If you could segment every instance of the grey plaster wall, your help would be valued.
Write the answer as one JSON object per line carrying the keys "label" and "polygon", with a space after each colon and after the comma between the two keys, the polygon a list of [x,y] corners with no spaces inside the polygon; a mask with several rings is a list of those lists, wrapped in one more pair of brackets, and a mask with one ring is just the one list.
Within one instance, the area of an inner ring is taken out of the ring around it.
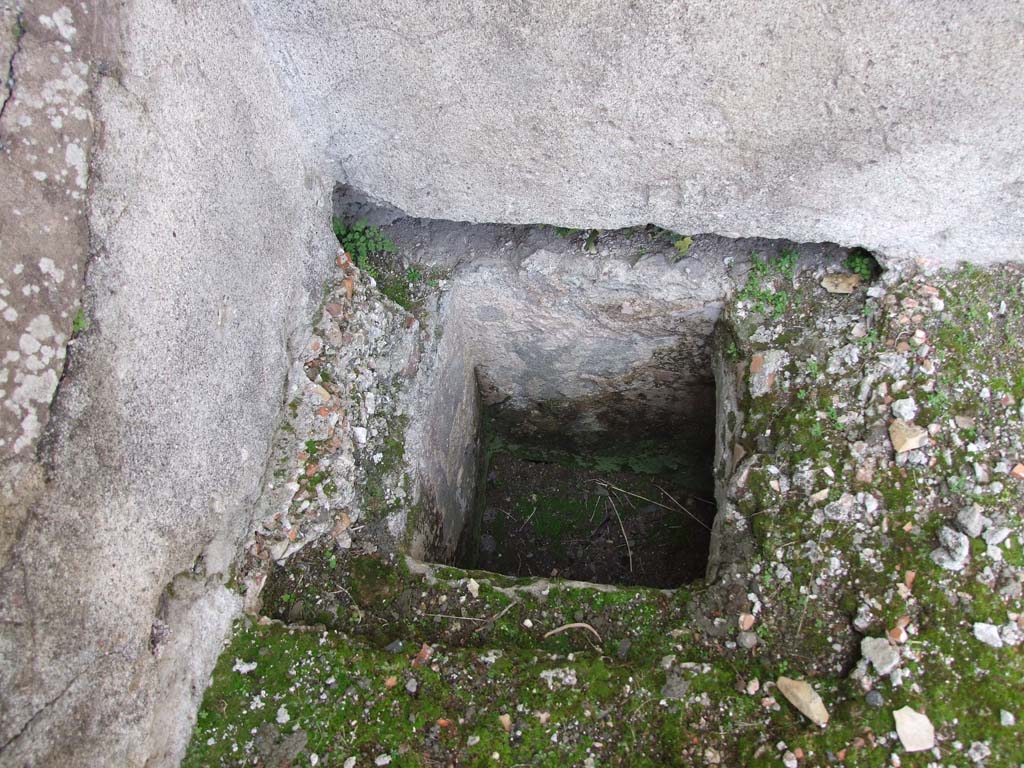
{"label": "grey plaster wall", "polygon": [[652,222],[686,233],[704,232],[862,245],[896,259],[988,261],[1015,257],[1024,245],[1024,128],[1017,114],[1024,99],[1024,5],[1012,0],[925,3],[890,0],[856,3],[807,3],[800,0],[657,2],[523,2],[510,4],[455,0],[438,5],[397,0],[255,0],[252,7],[300,122],[333,175],[414,215],[470,221],[529,222],[604,228]]}
{"label": "grey plaster wall", "polygon": [[[134,1],[107,8],[93,3],[36,3],[21,9],[26,27],[15,62],[18,79],[0,123],[4,143],[1,223],[5,287],[39,286],[18,299],[18,332],[4,334],[5,352],[33,353],[47,376],[47,391],[30,400],[40,427],[26,428],[23,414],[3,421],[3,548],[0,552],[0,764],[7,766],[175,766],[184,750],[196,708],[240,599],[224,586],[239,538],[246,534],[282,399],[293,339],[300,341],[334,250],[328,224],[330,191],[307,158],[303,133],[288,120],[284,97],[243,2]],[[86,256],[89,329],[73,340],[55,402],[49,402],[62,366],[41,358],[43,345],[59,360],[79,301]]]}

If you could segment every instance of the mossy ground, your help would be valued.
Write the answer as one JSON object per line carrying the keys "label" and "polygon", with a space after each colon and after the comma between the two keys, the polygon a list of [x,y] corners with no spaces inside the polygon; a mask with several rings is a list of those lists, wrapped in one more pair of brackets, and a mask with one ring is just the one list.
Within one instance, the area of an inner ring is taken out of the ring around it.
{"label": "mossy ground", "polygon": [[[973,622],[1004,623],[1024,610],[1014,584],[1024,566],[1024,492],[1006,467],[1023,459],[1021,401],[1024,396],[1024,272],[1019,268],[973,269],[896,281],[874,294],[828,295],[796,263],[781,269],[763,268],[755,290],[726,309],[734,348],[726,353],[745,383],[738,437],[746,456],[732,469],[731,493],[742,524],[750,527],[755,554],[713,586],[697,582],[672,593],[640,588],[608,592],[443,568],[418,575],[392,554],[340,553],[309,546],[268,582],[263,613],[318,629],[242,623],[218,663],[184,765],[193,766],[262,765],[253,733],[268,722],[284,734],[300,729],[308,739],[291,764],[341,766],[352,756],[363,766],[386,754],[394,765],[780,765],[779,742],[803,765],[881,766],[897,758],[901,766],[972,765],[965,751],[975,741],[991,751],[986,766],[1012,766],[1024,761],[1022,726],[1000,724],[1001,710],[1024,718],[1024,645],[990,648],[973,637]],[[951,574],[931,560],[938,533],[965,505],[976,502],[1013,530],[997,554],[977,538],[965,571]],[[917,423],[938,425],[918,458],[894,458],[886,431],[892,400],[911,394],[919,406]],[[809,679],[832,715],[826,728],[812,726],[769,684],[781,674]],[[878,676],[860,664],[860,637],[881,635],[906,624],[898,677]],[[893,711],[905,705],[928,715],[939,736],[937,752],[906,753],[894,733]],[[788,352],[766,395],[749,395],[751,359],[774,348]],[[749,610],[759,642],[752,651],[737,645],[737,618]],[[568,623],[588,623],[600,637],[580,628],[545,634]],[[550,687],[541,673],[572,669],[576,683],[556,672]],[[434,650],[426,664],[413,664],[424,643]],[[865,690],[881,694],[882,706],[868,706]],[[249,673],[233,671],[237,660],[257,663]],[[282,705],[289,721],[276,723]],[[401,651],[385,650],[400,638]]]}

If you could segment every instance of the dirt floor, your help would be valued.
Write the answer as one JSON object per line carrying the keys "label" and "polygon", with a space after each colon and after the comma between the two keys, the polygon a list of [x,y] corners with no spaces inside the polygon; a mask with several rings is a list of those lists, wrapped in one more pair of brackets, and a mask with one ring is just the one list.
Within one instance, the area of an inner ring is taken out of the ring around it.
{"label": "dirt floor", "polygon": [[710,532],[716,506],[682,487],[671,477],[622,472],[605,473],[583,468],[522,460],[501,452],[492,458],[488,470],[479,537],[460,564],[513,576],[545,576],[603,583],[671,588],[704,576]]}

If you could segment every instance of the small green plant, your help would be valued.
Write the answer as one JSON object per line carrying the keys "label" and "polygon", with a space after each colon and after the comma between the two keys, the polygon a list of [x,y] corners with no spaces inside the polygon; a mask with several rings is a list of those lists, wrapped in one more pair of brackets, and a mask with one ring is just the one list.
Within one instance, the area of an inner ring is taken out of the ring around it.
{"label": "small green plant", "polygon": [[938,414],[945,412],[949,405],[949,396],[943,392],[934,392],[925,396],[925,401],[928,407]]}
{"label": "small green plant", "polygon": [[688,253],[693,243],[693,238],[689,236],[685,236],[674,241],[673,246],[675,248],[676,252],[674,260],[677,261],[685,257]]}
{"label": "small green plant", "polygon": [[290,603],[294,601],[295,597],[292,593],[286,593],[281,596],[281,602],[286,604]]}
{"label": "small green plant", "polygon": [[772,284],[775,278],[782,277],[787,282],[793,282],[798,255],[794,250],[788,249],[781,252],[774,260],[762,260],[756,252],[751,254],[752,261],[746,284],[738,294],[738,298],[751,304],[754,311],[758,313],[766,313],[770,311],[774,317],[781,317],[789,305],[790,295],[786,290],[776,290]]}
{"label": "small green plant", "polygon": [[560,237],[564,238],[568,238],[577,234],[581,231],[578,229],[567,227],[557,227],[557,225],[554,229],[556,234]]}
{"label": "small green plant", "polygon": [[414,266],[411,266],[407,269],[405,277],[407,282],[412,283],[419,283],[422,279],[422,274],[418,268]]}
{"label": "small green plant", "polygon": [[393,253],[397,250],[394,242],[384,235],[379,227],[369,225],[365,219],[360,219],[349,225],[335,216],[332,220],[332,228],[339,242],[345,250],[353,259],[358,267],[375,278],[378,276],[377,270],[371,265],[369,260],[371,256],[382,253]]}
{"label": "small green plant", "polygon": [[862,349],[868,349],[878,344],[881,340],[877,329],[872,329],[857,341]]}
{"label": "small green plant", "polygon": [[79,308],[74,317],[72,323],[72,335],[78,335],[88,330],[90,326],[90,321],[83,308]]}
{"label": "small green plant", "polygon": [[773,263],[775,269],[788,280],[792,280],[795,275],[795,270],[798,259],[798,253],[792,249],[784,249]]}
{"label": "small green plant", "polygon": [[818,376],[820,369],[818,361],[814,359],[807,360],[806,368],[807,372],[810,376],[815,378]]}
{"label": "small green plant", "polygon": [[600,231],[596,229],[592,229],[588,235],[587,239],[583,247],[584,252],[591,253],[596,253],[597,249],[597,242],[599,237]]}
{"label": "small green plant", "polygon": [[854,248],[848,257],[844,260],[843,265],[852,272],[857,275],[865,282],[870,282],[880,270],[876,259],[866,250],[862,248]]}
{"label": "small green plant", "polygon": [[733,340],[729,342],[726,348],[726,355],[731,361],[735,362],[740,359],[740,352],[735,341]]}

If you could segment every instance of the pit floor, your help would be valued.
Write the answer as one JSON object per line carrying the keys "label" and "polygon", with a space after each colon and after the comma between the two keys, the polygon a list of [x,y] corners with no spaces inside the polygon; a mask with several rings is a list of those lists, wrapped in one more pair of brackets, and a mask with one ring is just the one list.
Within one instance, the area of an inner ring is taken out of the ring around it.
{"label": "pit floor", "polygon": [[601,583],[672,588],[704,576],[715,503],[680,486],[673,477],[625,472],[601,472],[579,467],[527,461],[499,452],[489,463],[477,550],[464,565],[512,576],[545,576]]}

